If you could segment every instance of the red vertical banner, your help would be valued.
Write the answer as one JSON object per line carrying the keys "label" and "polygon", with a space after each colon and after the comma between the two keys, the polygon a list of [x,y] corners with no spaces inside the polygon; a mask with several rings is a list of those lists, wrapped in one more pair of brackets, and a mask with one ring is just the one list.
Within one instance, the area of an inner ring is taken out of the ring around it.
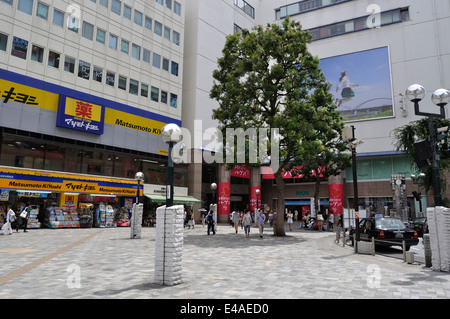
{"label": "red vertical banner", "polygon": [[218,183],[217,194],[217,201],[218,215],[229,215],[230,209],[230,182],[220,182]]}
{"label": "red vertical banner", "polygon": [[257,206],[257,200],[258,202],[258,207],[261,208],[261,191],[260,193],[257,197],[256,192],[256,190],[262,191],[260,186],[250,186],[249,189],[249,209],[254,212],[256,210]]}
{"label": "red vertical banner", "polygon": [[343,184],[329,184],[329,205],[330,209],[333,213],[335,216],[343,212],[344,194],[343,188]]}

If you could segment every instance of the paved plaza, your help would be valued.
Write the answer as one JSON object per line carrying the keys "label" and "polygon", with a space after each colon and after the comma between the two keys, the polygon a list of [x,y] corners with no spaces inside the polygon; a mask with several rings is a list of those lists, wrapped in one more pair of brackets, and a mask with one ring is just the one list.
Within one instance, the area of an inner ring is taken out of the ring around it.
{"label": "paved plaza", "polygon": [[333,299],[374,298],[388,299],[433,298],[450,298],[450,273],[436,272],[420,263],[408,264],[399,259],[381,256],[355,254],[352,247],[334,243],[335,235],[331,232],[306,231],[297,229],[282,238],[272,236],[272,229],[266,227],[264,239],[259,238],[256,228],[252,228],[250,238],[246,239],[242,228],[237,235],[229,225],[219,225],[216,235],[207,236],[205,227],[198,225],[193,229],[185,228],[183,252],[183,283],[175,286],[159,286],[154,283],[155,227],[143,228],[141,239],[130,239],[130,228],[56,229],[40,229],[0,236],[0,299],[32,298],[73,299],[83,298],[106,299],[146,299],[150,298],[203,299],[306,299],[329,298]]}

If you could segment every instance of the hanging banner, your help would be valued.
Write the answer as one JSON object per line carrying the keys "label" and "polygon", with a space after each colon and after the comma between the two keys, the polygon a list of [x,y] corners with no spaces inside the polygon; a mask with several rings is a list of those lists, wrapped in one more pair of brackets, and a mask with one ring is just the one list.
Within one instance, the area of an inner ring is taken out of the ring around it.
{"label": "hanging banner", "polygon": [[230,182],[220,182],[218,183],[217,194],[218,215],[229,215],[230,211],[230,200],[231,202],[230,193]]}
{"label": "hanging banner", "polygon": [[257,197],[256,192],[256,190],[262,191],[260,186],[252,186],[250,187],[249,188],[249,207],[252,212],[255,212],[257,207],[261,209],[261,191],[260,193]]}
{"label": "hanging banner", "polygon": [[235,164],[234,168],[230,170],[230,176],[238,177],[243,178],[250,179],[251,174],[250,167],[244,164]]}
{"label": "hanging banner", "polygon": [[343,212],[344,193],[343,188],[343,184],[329,184],[328,189],[329,187],[329,207],[335,216]]}

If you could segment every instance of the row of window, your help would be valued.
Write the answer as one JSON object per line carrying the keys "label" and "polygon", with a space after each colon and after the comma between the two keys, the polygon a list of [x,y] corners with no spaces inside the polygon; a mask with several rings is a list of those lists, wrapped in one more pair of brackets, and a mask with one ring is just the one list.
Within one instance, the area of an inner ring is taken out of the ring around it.
{"label": "row of window", "polygon": [[247,14],[254,19],[255,17],[255,9],[249,4],[244,0],[234,0],[234,4],[242,10]]}
{"label": "row of window", "polygon": [[279,7],[281,8],[275,10],[276,18],[277,20],[282,19],[286,17],[295,15],[309,11],[315,10],[324,7],[344,2],[350,1],[352,0],[303,0],[298,2],[296,2],[285,6]]}
{"label": "row of window", "polygon": [[[105,84],[116,88],[116,74],[110,70],[105,71],[102,67],[93,66],[89,63],[80,59],[77,64],[75,59],[66,55],[64,58],[63,70],[70,73],[75,74],[75,69],[78,64],[78,77],[88,80],[91,78],[91,68],[92,70],[92,80],[102,83],[105,77]],[[118,74],[117,81],[117,87],[126,91],[128,85],[128,93],[135,95],[140,95],[144,97],[149,97],[149,86],[134,79],[129,78]],[[176,94],[166,92],[155,87],[150,86],[150,99],[153,101],[168,104],[172,107],[177,108],[178,98]],[[28,41],[22,39],[14,36],[11,52],[11,55],[24,59],[26,59],[28,48]],[[31,60],[41,63],[43,63],[44,49],[36,45],[32,45],[31,52]],[[61,57],[59,53],[49,50],[48,59],[48,66],[59,69]],[[0,33],[0,50],[6,51],[7,36]],[[179,65],[172,64],[172,69],[177,69]],[[167,63],[163,63],[163,67],[168,67],[168,59]],[[177,70],[172,72],[178,72]]]}
{"label": "row of window", "polygon": [[[134,23],[154,32],[157,36],[162,36],[168,40],[179,46],[180,44],[180,33],[167,27],[155,19],[153,26],[153,19],[149,17],[138,10],[134,9],[134,15],[133,19]],[[50,6],[38,0],[36,10],[36,16],[46,20],[49,18]],[[33,10],[34,0],[18,0],[18,10],[31,15]],[[64,28],[65,12],[54,8],[53,13],[52,23]],[[80,21],[76,16],[69,15],[67,22],[68,29],[77,33],[80,28]],[[87,24],[83,22],[82,35],[92,40],[93,36],[93,25],[86,22]],[[121,1],[117,0],[111,0],[111,11],[120,15],[122,10]],[[131,20],[132,12],[132,8],[124,4],[123,16]],[[99,0],[102,5],[108,6],[108,0]],[[11,5],[13,4],[13,0],[0,0]],[[97,33],[106,33],[105,31],[101,30]],[[86,25],[87,30],[83,30]],[[90,0],[94,2],[97,0]]]}

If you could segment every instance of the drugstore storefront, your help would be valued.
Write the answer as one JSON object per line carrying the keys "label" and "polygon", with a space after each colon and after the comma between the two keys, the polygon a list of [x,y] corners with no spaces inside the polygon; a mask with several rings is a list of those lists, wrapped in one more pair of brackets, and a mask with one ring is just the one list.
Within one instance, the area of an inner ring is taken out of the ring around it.
{"label": "drugstore storefront", "polygon": [[[14,211],[18,214],[25,206],[32,205],[28,228],[63,228],[98,227],[129,226],[129,219],[133,202],[138,194],[138,185],[136,181],[131,179],[123,179],[98,176],[64,173],[0,166],[0,187],[1,191],[0,214],[5,214],[7,204],[11,204]],[[140,185],[139,196],[142,196],[142,185]]]}

